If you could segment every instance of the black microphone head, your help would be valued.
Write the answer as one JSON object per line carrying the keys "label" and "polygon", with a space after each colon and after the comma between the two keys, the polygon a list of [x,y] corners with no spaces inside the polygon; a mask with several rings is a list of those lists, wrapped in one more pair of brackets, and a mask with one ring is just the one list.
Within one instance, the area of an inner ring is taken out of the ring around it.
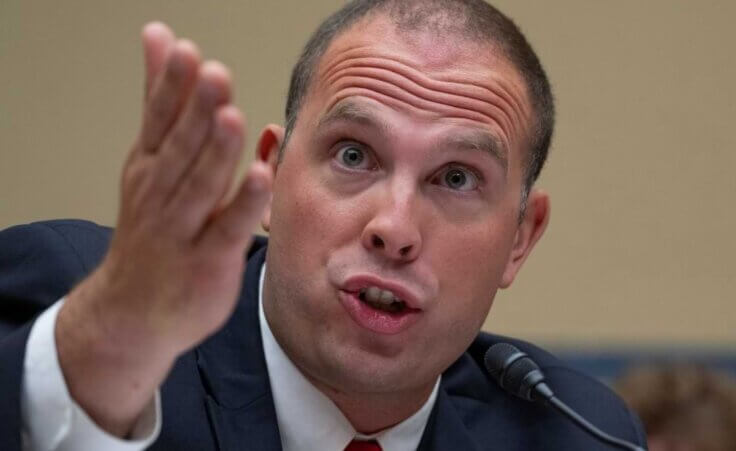
{"label": "black microphone head", "polygon": [[543,397],[547,397],[548,388],[544,382],[544,376],[537,364],[524,353],[514,346],[507,343],[498,343],[491,346],[487,351],[484,357],[484,364],[491,377],[506,391],[528,401],[534,401],[539,399],[535,391],[541,388]]}
{"label": "black microphone head", "polygon": [[484,363],[487,370],[493,379],[501,385],[503,386],[503,376],[508,365],[515,360],[526,355],[514,346],[508,343],[500,342],[489,347],[484,357]]}

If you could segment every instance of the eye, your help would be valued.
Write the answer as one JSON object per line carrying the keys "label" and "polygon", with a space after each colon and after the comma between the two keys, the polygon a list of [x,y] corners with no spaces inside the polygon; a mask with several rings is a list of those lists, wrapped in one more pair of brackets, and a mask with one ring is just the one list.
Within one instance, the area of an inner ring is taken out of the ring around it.
{"label": "eye", "polygon": [[460,191],[469,191],[477,189],[479,184],[478,178],[472,171],[462,168],[454,167],[450,167],[439,174],[435,180],[435,182],[450,189]]}
{"label": "eye", "polygon": [[347,144],[341,147],[340,147],[335,156],[335,158],[339,164],[350,169],[365,170],[371,169],[375,164],[367,152],[360,147],[354,144]]}

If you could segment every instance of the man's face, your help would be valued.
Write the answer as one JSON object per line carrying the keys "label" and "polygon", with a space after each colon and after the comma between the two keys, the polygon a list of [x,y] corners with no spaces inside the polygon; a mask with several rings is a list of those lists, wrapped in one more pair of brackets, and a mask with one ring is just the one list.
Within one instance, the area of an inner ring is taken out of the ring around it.
{"label": "man's face", "polygon": [[481,327],[498,289],[511,283],[518,267],[518,224],[525,150],[531,113],[523,83],[512,66],[490,46],[421,32],[399,32],[385,18],[366,19],[336,39],[320,60],[282,160],[277,169],[269,227],[265,309],[275,336],[290,357],[313,382],[346,393],[377,393],[425,390],[466,349]]}

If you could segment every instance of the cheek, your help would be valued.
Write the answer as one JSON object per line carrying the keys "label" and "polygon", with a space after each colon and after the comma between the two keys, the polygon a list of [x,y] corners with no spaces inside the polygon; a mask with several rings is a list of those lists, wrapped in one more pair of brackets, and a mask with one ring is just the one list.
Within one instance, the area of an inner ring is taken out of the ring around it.
{"label": "cheek", "polygon": [[366,224],[368,211],[367,205],[371,204],[370,190],[358,189],[351,191],[345,188],[347,181],[336,176],[328,161],[324,161],[306,156],[294,154],[290,162],[288,157],[284,159],[283,167],[279,170],[277,184],[274,193],[274,212],[272,222],[277,221],[282,228],[290,231],[290,237],[281,237],[307,244],[311,243],[324,248],[327,243],[333,246],[342,246],[361,234],[361,225]]}
{"label": "cheek", "polygon": [[[293,250],[298,251],[303,245],[308,247],[311,242],[318,242],[326,238],[325,221],[328,208],[315,183],[310,183],[306,168],[301,170],[293,170],[291,168],[301,163],[292,161],[287,157],[277,173],[274,188],[272,223],[272,235],[278,236],[280,242],[287,242],[292,246],[298,246]],[[296,156],[290,156],[293,161]]]}
{"label": "cheek", "polygon": [[439,252],[433,252],[433,267],[438,268],[440,272],[439,276],[446,282],[442,288],[465,298],[477,298],[481,295],[488,297],[494,293],[498,287],[509,257],[511,248],[509,234],[502,232],[502,227],[485,226],[481,227],[461,226],[443,237],[438,234],[432,239],[432,245],[440,247]]}
{"label": "cheek", "polygon": [[295,151],[294,155],[287,155],[278,171],[274,186],[271,225],[272,244],[278,243],[281,253],[288,255],[290,265],[312,272],[325,267],[330,252],[339,247],[354,233],[355,215],[348,203],[334,195],[327,187],[319,168],[299,155]]}
{"label": "cheek", "polygon": [[432,252],[432,264],[441,280],[439,303],[435,319],[449,336],[463,337],[464,341],[470,342],[482,325],[487,315],[499,286],[510,252],[509,240],[506,233],[491,233],[495,228],[479,228],[474,232],[471,227],[456,230],[454,234],[444,237],[438,237],[430,244],[437,247],[437,252]]}

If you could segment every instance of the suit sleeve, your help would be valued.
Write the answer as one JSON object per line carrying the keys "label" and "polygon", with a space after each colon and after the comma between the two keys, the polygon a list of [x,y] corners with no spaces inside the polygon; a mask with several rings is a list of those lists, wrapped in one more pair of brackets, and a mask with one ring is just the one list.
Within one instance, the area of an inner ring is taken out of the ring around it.
{"label": "suit sleeve", "polygon": [[95,267],[105,253],[110,231],[85,221],[61,220],[13,227],[0,232],[0,400],[0,449],[11,451],[20,451],[22,425],[20,407],[21,391],[26,345],[34,319],[42,312],[63,296]]}

